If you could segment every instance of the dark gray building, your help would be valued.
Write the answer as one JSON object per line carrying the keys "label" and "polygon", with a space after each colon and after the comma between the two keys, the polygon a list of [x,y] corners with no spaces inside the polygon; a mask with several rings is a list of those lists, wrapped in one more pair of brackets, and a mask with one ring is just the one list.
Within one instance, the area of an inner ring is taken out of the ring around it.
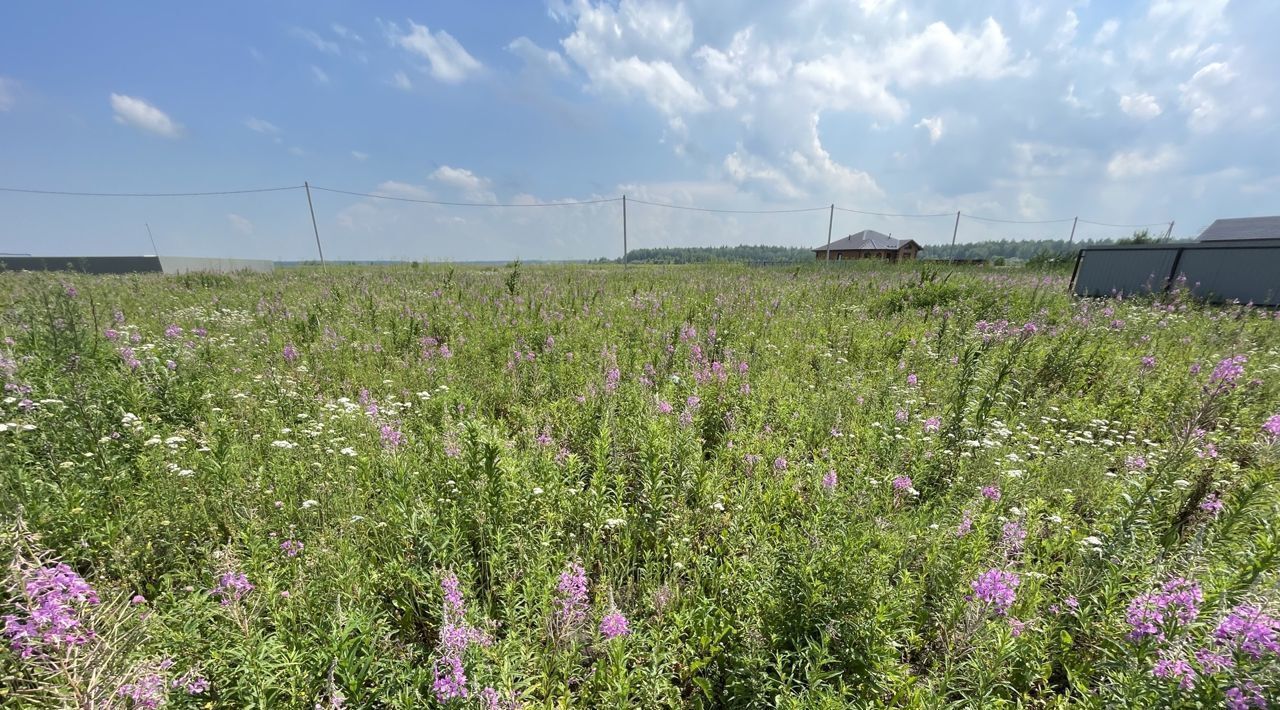
{"label": "dark gray building", "polygon": [[1197,239],[1202,242],[1211,241],[1247,240],[1264,239],[1280,239],[1280,216],[1263,216],[1257,217],[1216,219]]}

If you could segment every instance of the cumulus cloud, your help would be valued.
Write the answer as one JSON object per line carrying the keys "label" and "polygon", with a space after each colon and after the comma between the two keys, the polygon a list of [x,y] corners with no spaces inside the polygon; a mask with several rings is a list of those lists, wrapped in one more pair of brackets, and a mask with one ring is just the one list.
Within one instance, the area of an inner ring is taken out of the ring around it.
{"label": "cumulus cloud", "polygon": [[507,51],[520,58],[527,69],[553,75],[568,75],[569,67],[565,59],[559,52],[542,48],[527,37],[521,35],[506,46]]}
{"label": "cumulus cloud", "polygon": [[115,120],[122,125],[127,125],[168,138],[175,138],[181,136],[183,131],[182,126],[170,118],[165,112],[143,99],[126,95],[111,93],[110,98]]}
{"label": "cumulus cloud", "polygon": [[407,30],[403,32],[394,23],[388,24],[388,34],[393,44],[427,61],[429,74],[437,80],[446,83],[459,83],[480,73],[484,67],[457,40],[444,30],[439,30],[433,33],[428,27],[409,20]]}
{"label": "cumulus cloud", "polygon": [[1188,125],[1195,131],[1210,131],[1218,127],[1224,117],[1224,105],[1228,99],[1224,94],[1236,76],[1227,62],[1213,62],[1198,69],[1188,81],[1179,86],[1181,107],[1188,113]]}
{"label": "cumulus cloud", "polygon": [[1107,164],[1107,173],[1112,179],[1117,180],[1145,176],[1166,171],[1173,167],[1180,157],[1179,153],[1173,146],[1165,145],[1150,151],[1136,150],[1117,152]]}
{"label": "cumulus cloud", "polygon": [[1162,113],[1162,109],[1155,97],[1147,93],[1121,95],[1118,105],[1125,114],[1137,118],[1147,120],[1157,117]]}
{"label": "cumulus cloud", "polygon": [[937,143],[943,135],[944,128],[943,123],[943,119],[940,117],[924,117],[913,127],[926,129],[929,135],[931,143]]}
{"label": "cumulus cloud", "polygon": [[496,195],[490,190],[491,181],[486,178],[479,177],[470,170],[443,165],[431,173],[429,177],[432,181],[448,189],[468,201],[481,202],[497,202]]}

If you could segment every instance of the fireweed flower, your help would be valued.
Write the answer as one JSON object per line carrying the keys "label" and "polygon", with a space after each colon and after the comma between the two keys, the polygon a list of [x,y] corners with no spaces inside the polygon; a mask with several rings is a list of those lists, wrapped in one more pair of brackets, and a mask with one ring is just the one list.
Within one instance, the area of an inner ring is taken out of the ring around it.
{"label": "fireweed flower", "polygon": [[458,578],[453,572],[446,572],[441,579],[444,602],[442,623],[439,633],[439,648],[442,656],[433,664],[433,689],[438,700],[443,703],[451,699],[467,696],[467,679],[461,656],[473,644],[488,645],[490,641],[483,631],[468,624],[465,619],[466,610]]}
{"label": "fireweed flower", "polygon": [[604,638],[609,640],[628,635],[630,631],[628,621],[624,615],[615,608],[603,616],[599,626],[599,631]]}
{"label": "fireweed flower", "polygon": [[1131,600],[1126,612],[1126,620],[1131,628],[1128,638],[1136,642],[1147,636],[1153,636],[1158,639],[1164,639],[1163,625],[1174,622],[1183,625],[1190,624],[1199,614],[1198,604],[1203,601],[1202,591],[1196,582],[1183,578],[1177,578],[1165,583],[1158,592],[1141,594]]}
{"label": "fireweed flower", "polygon": [[1005,615],[1012,606],[1016,598],[1016,589],[1020,583],[1020,579],[1016,573],[1001,570],[993,568],[981,574],[971,584],[973,592],[971,598],[990,606],[1000,615]]}
{"label": "fireweed flower", "polygon": [[782,471],[788,469],[788,462],[785,458],[780,456],[776,458],[774,462],[774,466],[775,470]]}
{"label": "fireweed flower", "polygon": [[1210,383],[1233,386],[1244,373],[1244,366],[1248,359],[1244,354],[1222,359],[1215,367],[1210,376]]}
{"label": "fireweed flower", "polygon": [[402,432],[394,426],[390,424],[383,424],[380,428],[380,437],[384,447],[393,451],[399,448],[402,444],[404,440],[404,436]]}
{"label": "fireweed flower", "polygon": [[571,563],[567,569],[561,573],[557,586],[556,613],[556,621],[559,628],[564,632],[575,630],[582,624],[586,617],[588,580],[584,569],[580,564]]}
{"label": "fireweed flower", "polygon": [[908,375],[907,380],[907,384],[910,386],[916,386],[918,383],[918,378],[916,374],[913,373]]}
{"label": "fireweed flower", "polygon": [[963,514],[962,520],[958,525],[955,533],[957,537],[963,537],[971,531],[973,526],[973,520],[970,511],[966,510]]}
{"label": "fireweed flower", "polygon": [[893,491],[907,491],[911,489],[913,485],[913,483],[910,477],[904,475],[893,478],[892,485]]}
{"label": "fireweed flower", "polygon": [[165,328],[164,336],[171,339],[179,337],[183,334],[183,329],[179,326],[175,324],[171,324]]}
{"label": "fireweed flower", "polygon": [[1142,455],[1128,455],[1125,460],[1125,468],[1131,471],[1136,471],[1145,470],[1148,464],[1147,460]]}
{"label": "fireweed flower", "polygon": [[1204,501],[1200,503],[1199,508],[1215,516],[1225,508],[1225,504],[1215,492],[1206,497]]}
{"label": "fireweed flower", "polygon": [[285,361],[291,364],[297,360],[299,356],[297,349],[291,344],[286,344],[283,350],[282,355]]}
{"label": "fireweed flower", "polygon": [[302,551],[304,547],[302,542],[294,540],[285,540],[280,545],[281,551],[288,557],[292,558],[298,556]]}
{"label": "fireweed flower", "polygon": [[85,626],[81,615],[86,607],[98,604],[100,600],[94,589],[70,567],[63,563],[23,568],[23,596],[18,605],[18,613],[3,616],[4,625],[0,633],[9,640],[10,648],[25,659],[48,652],[82,645],[95,636],[93,631]]}
{"label": "fireweed flower", "polygon": [[1263,694],[1261,686],[1252,681],[1246,681],[1240,686],[1234,686],[1228,689],[1225,694],[1225,706],[1231,710],[1248,710],[1248,708],[1257,708],[1264,709],[1268,707],[1267,700]]}
{"label": "fireweed flower", "polygon": [[1152,670],[1152,675],[1158,678],[1172,680],[1177,680],[1180,690],[1193,690],[1197,673],[1185,659],[1174,659],[1161,657],[1155,664]]}
{"label": "fireweed flower", "polygon": [[923,425],[924,432],[929,433],[940,431],[941,421],[939,417],[934,416],[926,419]]}
{"label": "fireweed flower", "polygon": [[992,501],[999,501],[1002,496],[999,486],[989,485],[983,487],[981,490],[981,495],[986,498]]}
{"label": "fireweed flower", "polygon": [[1207,648],[1202,648],[1195,651],[1194,655],[1202,673],[1211,675],[1223,670],[1227,670],[1234,667],[1234,660],[1231,655],[1217,653]]}
{"label": "fireweed flower", "polygon": [[1264,423],[1262,427],[1263,431],[1273,439],[1280,438],[1280,413],[1277,413],[1270,416]]}
{"label": "fireweed flower", "polygon": [[1153,356],[1145,356],[1141,358],[1140,370],[1145,371],[1150,371],[1155,369],[1156,365],[1156,358]]}
{"label": "fireweed flower", "polygon": [[829,491],[833,490],[838,484],[838,478],[836,473],[834,470],[830,470],[823,476],[822,483],[823,488]]}
{"label": "fireweed flower", "polygon": [[220,597],[220,602],[224,607],[240,600],[255,588],[243,572],[228,572],[221,575],[215,588],[211,591],[215,596]]}
{"label": "fireweed flower", "polygon": [[1011,520],[1003,525],[1002,530],[1002,543],[1013,553],[1020,552],[1027,535],[1026,531],[1022,526],[1020,522],[1016,520]]}
{"label": "fireweed flower", "polygon": [[1270,616],[1257,607],[1242,605],[1233,609],[1214,631],[1214,637],[1229,648],[1246,654],[1255,659],[1259,659],[1267,653],[1280,654],[1280,621]]}

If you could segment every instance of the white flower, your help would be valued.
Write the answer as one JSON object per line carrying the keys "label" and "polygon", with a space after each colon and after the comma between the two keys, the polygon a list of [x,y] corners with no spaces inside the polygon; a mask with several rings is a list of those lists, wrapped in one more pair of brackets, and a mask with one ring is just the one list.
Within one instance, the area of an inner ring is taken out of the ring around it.
{"label": "white flower", "polygon": [[318,505],[318,501],[311,499],[307,499],[302,502],[301,507],[305,510]]}
{"label": "white flower", "polygon": [[540,487],[534,487],[532,490],[532,494],[535,496],[539,496],[543,494],[544,490]]}
{"label": "white flower", "polygon": [[283,440],[276,440],[271,442],[271,446],[278,448],[287,449],[292,449],[297,445],[289,441]]}
{"label": "white flower", "polygon": [[606,528],[611,529],[616,528],[625,524],[625,519],[621,518],[611,518],[606,520],[604,524]]}
{"label": "white flower", "polygon": [[1081,542],[1092,546],[1101,546],[1104,542],[1096,536],[1089,536],[1084,538]]}
{"label": "white flower", "polygon": [[356,451],[351,447],[345,447],[340,450],[340,453],[344,455],[349,457],[353,457],[357,456]]}

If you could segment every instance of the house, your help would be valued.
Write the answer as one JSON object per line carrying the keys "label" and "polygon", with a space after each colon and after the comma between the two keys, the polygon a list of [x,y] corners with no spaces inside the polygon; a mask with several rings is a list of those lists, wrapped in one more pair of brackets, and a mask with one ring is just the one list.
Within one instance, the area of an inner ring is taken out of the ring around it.
{"label": "house", "polygon": [[873,230],[864,230],[814,250],[817,260],[837,260],[882,259],[896,262],[900,260],[915,260],[922,250],[921,246],[913,240],[898,240]]}
{"label": "house", "polygon": [[1217,219],[1202,232],[1197,241],[1210,241],[1250,240],[1265,239],[1280,239],[1280,216],[1264,216],[1262,217],[1236,218]]}

